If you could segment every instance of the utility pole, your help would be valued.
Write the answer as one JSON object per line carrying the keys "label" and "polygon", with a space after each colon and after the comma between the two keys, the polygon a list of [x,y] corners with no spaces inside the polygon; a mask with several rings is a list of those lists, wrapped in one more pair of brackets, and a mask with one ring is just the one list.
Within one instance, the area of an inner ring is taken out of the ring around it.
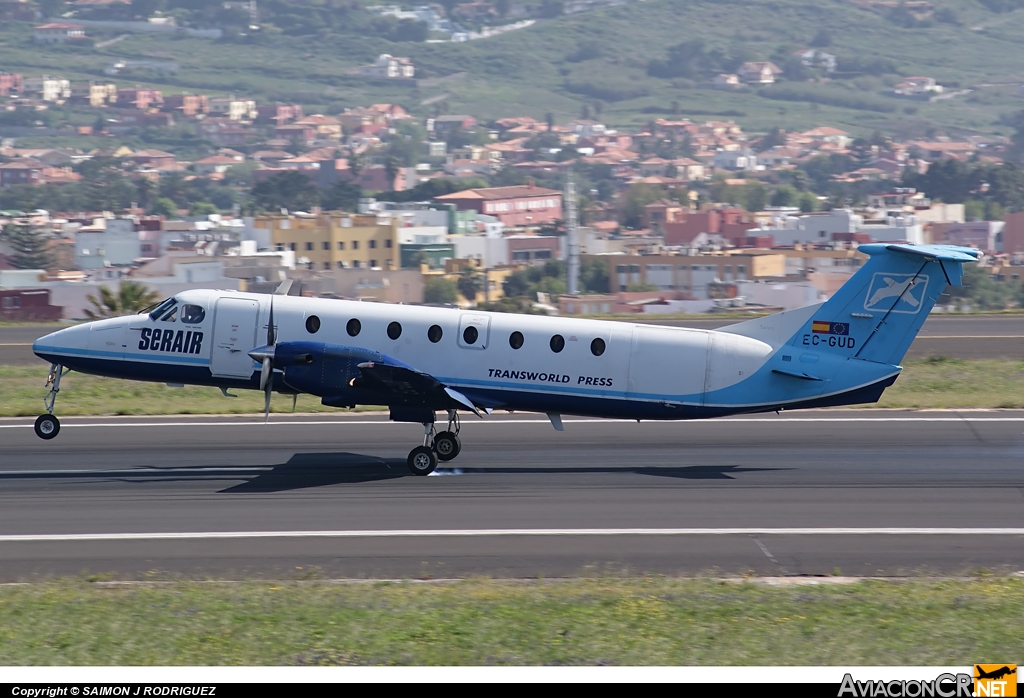
{"label": "utility pole", "polygon": [[566,227],[568,240],[567,249],[567,280],[568,294],[576,296],[579,292],[578,284],[580,269],[579,248],[577,218],[576,189],[571,171],[566,175],[565,196],[566,218]]}

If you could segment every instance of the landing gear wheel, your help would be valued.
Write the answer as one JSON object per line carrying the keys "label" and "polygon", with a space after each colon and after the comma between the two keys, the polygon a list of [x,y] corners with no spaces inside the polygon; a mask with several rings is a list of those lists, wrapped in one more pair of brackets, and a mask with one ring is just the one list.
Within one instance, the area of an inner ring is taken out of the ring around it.
{"label": "landing gear wheel", "polygon": [[433,446],[439,460],[444,461],[450,461],[456,458],[459,454],[461,450],[461,442],[458,436],[454,433],[450,431],[444,431],[437,434],[434,439]]}
{"label": "landing gear wheel", "polygon": [[418,446],[411,451],[407,459],[407,464],[410,470],[414,475],[423,476],[429,475],[436,469],[438,462],[438,456],[432,449],[426,446]]}
{"label": "landing gear wheel", "polygon": [[34,429],[37,436],[46,440],[52,439],[58,435],[60,428],[60,423],[57,417],[50,414],[45,414],[39,416],[35,422]]}

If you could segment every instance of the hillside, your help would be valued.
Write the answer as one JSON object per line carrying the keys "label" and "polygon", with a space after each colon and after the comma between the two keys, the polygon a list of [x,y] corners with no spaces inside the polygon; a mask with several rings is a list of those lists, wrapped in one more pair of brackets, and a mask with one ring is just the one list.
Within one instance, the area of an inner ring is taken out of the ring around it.
{"label": "hillside", "polygon": [[[322,30],[304,37],[268,31],[222,40],[132,34],[101,48],[40,47],[30,44],[31,23],[6,22],[0,28],[1,69],[29,74],[60,74],[73,80],[103,79],[103,68],[115,59],[156,58],[178,62],[181,70],[171,77],[140,75],[115,78],[120,84],[149,84],[170,92],[193,91],[250,95],[259,102],[296,101],[329,112],[374,102],[394,101],[423,116],[441,110],[487,118],[520,113],[540,118],[552,111],[559,120],[579,115],[585,104],[611,124],[626,125],[673,113],[700,118],[732,117],[749,131],[831,124],[862,134],[878,129],[899,136],[925,135],[930,129],[1007,132],[999,120],[1024,107],[1024,11],[993,12],[990,7],[1011,10],[1021,3],[1011,0],[936,0],[919,15],[862,0],[652,0],[537,22],[534,26],[492,38],[462,43],[391,42],[381,38]],[[841,68],[827,83],[787,81],[773,88],[732,93],[709,89],[709,67],[734,65],[743,60],[784,60],[794,51],[816,43],[839,58]],[[429,86],[397,86],[373,83],[346,72],[384,52],[413,58],[420,77],[460,76]],[[693,74],[676,67],[677,76],[652,77],[651,61],[671,64],[669,48],[700,38],[704,60]],[[930,76],[946,87],[946,98],[932,103],[891,97],[891,87],[906,76]],[[102,44],[119,34],[111,30],[89,30]]]}

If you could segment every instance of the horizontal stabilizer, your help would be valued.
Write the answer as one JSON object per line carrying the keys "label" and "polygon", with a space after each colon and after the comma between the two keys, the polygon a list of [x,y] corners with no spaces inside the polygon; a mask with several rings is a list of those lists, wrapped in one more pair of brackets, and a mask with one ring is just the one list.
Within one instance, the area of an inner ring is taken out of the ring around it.
{"label": "horizontal stabilizer", "polygon": [[805,373],[785,370],[776,368],[772,370],[772,372],[778,374],[809,381],[821,381],[824,379]]}

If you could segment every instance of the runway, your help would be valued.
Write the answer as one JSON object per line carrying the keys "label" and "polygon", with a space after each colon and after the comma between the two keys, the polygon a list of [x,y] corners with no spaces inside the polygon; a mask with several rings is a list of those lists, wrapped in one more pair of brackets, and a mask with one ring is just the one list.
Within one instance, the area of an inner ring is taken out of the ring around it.
{"label": "runway", "polygon": [[823,410],[687,423],[640,423],[566,418],[562,434],[538,415],[498,416],[463,422],[463,454],[431,478],[407,475],[405,453],[420,439],[421,428],[366,414],[274,416],[269,427],[251,417],[67,418],[57,440],[37,440],[27,419],[0,420],[0,582],[82,573],[129,579],[176,577],[306,577],[443,578],[476,575],[522,577],[633,573],[695,574],[844,575],[952,574],[1024,570],[1024,411],[917,412]]}
{"label": "runway", "polygon": [[[933,314],[928,319],[908,352],[908,358],[914,359],[937,355],[966,359],[1024,358],[1024,314],[1004,315],[949,315]],[[31,352],[31,344],[37,338],[56,330],[57,326],[0,326],[0,365],[42,365],[42,361]],[[707,329],[713,329],[741,321],[746,318],[661,320],[656,315],[627,319],[632,322]]]}

